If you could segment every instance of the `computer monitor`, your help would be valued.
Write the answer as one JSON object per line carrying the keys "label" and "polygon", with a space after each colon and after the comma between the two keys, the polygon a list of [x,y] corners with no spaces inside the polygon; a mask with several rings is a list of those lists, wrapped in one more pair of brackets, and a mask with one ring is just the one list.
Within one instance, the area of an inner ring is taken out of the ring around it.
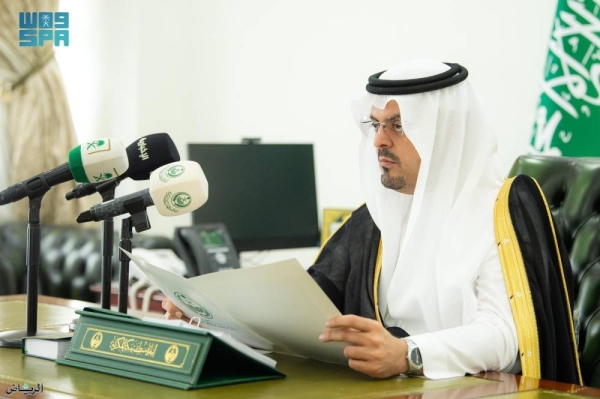
{"label": "computer monitor", "polygon": [[188,144],[189,159],[198,162],[206,175],[209,185],[209,197],[207,203],[193,213],[193,223],[224,223],[238,252],[245,251],[318,246],[319,234],[313,147],[311,144]]}

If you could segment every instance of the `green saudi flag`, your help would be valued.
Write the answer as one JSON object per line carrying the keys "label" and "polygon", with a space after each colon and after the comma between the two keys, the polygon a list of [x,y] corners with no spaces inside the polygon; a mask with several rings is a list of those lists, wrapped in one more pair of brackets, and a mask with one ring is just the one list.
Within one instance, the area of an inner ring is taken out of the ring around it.
{"label": "green saudi flag", "polygon": [[600,0],[559,0],[553,26],[547,59],[545,65],[540,99],[535,118],[534,132],[531,142],[531,152],[567,156],[600,156]]}

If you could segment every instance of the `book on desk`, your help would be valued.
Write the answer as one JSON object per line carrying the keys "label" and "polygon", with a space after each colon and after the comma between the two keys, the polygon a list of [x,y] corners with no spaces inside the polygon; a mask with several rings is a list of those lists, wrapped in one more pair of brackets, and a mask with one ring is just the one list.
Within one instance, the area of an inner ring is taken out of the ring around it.
{"label": "book on desk", "polygon": [[58,333],[54,334],[49,334],[38,336],[23,337],[21,349],[23,354],[50,360],[63,359],[71,341],[73,333]]}

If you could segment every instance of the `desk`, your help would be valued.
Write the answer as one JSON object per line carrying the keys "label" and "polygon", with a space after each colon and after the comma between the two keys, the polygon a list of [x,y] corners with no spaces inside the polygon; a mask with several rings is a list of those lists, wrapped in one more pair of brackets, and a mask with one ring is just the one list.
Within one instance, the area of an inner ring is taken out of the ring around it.
{"label": "desk", "polygon": [[[112,398],[254,398],[374,398],[383,397],[440,399],[445,398],[464,398],[497,395],[501,398],[534,398],[573,397],[577,395],[600,398],[600,390],[596,389],[527,378],[501,373],[484,373],[477,376],[440,380],[428,380],[417,378],[394,378],[383,380],[375,380],[345,367],[276,353],[271,356],[278,361],[277,368],[288,376],[284,379],[235,385],[223,387],[185,391],[171,388],[55,364],[50,361],[21,355],[20,350],[0,348],[0,397],[14,398],[25,397],[16,392],[9,396],[5,392],[10,385],[27,383],[32,386],[43,383],[44,392],[35,397],[52,399],[61,397]],[[40,328],[55,328],[64,329],[75,315],[73,310],[96,304],[45,297],[40,297],[39,316],[38,324]],[[0,297],[0,330],[5,330],[7,324],[11,328],[24,328],[25,316],[15,318],[15,311],[25,306],[25,297],[21,295]]]}

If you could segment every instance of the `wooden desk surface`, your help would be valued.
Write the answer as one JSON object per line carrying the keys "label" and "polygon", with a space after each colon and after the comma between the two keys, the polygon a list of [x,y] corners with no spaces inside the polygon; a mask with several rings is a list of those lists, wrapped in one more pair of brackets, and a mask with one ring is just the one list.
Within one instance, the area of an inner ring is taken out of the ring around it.
{"label": "wooden desk surface", "polygon": [[[370,398],[387,397],[410,398],[469,398],[496,395],[501,397],[522,399],[584,396],[600,398],[600,390],[596,389],[521,377],[504,373],[484,373],[477,376],[438,380],[429,380],[418,378],[393,378],[382,380],[375,380],[343,366],[278,354],[271,355],[278,361],[277,368],[288,376],[284,379],[234,385],[214,388],[186,391],[56,364],[50,361],[22,355],[19,349],[0,348],[0,397],[14,398],[26,397],[16,391],[9,395],[5,391],[14,384],[43,385],[44,392],[35,396],[43,398],[74,397],[99,398],[201,398],[205,397],[216,398]],[[40,297],[38,327],[43,328],[64,328],[75,317],[74,310],[97,305],[83,302],[44,297]],[[22,312],[26,298],[22,295],[0,297],[0,331],[12,328],[24,328],[25,316]]]}

